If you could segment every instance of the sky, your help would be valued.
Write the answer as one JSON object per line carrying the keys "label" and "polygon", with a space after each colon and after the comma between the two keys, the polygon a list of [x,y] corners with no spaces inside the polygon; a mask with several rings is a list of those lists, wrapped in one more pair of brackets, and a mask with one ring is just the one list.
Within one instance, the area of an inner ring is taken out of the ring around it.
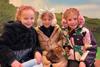
{"label": "sky", "polygon": [[19,7],[21,5],[28,5],[33,6],[36,10],[40,11],[40,9],[47,10],[45,9],[49,9],[49,10],[53,8],[56,10],[53,12],[63,12],[66,10],[64,9],[71,8],[77,8],[80,12],[82,15],[92,18],[100,18],[100,0],[9,0],[9,3],[15,5],[13,6]]}

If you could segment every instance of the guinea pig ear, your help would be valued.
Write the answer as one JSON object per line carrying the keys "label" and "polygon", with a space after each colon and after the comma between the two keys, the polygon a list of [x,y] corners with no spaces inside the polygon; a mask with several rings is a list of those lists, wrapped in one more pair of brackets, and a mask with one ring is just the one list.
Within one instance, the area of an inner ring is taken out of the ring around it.
{"label": "guinea pig ear", "polygon": [[53,50],[49,50],[47,54],[46,53],[46,58],[49,60],[51,60],[52,54],[55,52]]}

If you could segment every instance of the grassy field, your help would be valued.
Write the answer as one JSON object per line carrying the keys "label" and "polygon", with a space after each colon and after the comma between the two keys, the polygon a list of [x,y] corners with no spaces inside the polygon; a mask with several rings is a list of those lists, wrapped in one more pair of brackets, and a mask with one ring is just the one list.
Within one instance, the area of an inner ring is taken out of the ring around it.
{"label": "grassy field", "polygon": [[98,47],[96,57],[96,59],[100,59],[100,47]]}

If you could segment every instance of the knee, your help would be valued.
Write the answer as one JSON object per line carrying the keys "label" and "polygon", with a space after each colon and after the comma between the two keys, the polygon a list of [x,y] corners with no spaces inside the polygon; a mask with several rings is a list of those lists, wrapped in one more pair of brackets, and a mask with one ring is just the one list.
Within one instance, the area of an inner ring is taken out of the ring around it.
{"label": "knee", "polygon": [[86,64],[84,62],[80,62],[79,67],[86,67]]}

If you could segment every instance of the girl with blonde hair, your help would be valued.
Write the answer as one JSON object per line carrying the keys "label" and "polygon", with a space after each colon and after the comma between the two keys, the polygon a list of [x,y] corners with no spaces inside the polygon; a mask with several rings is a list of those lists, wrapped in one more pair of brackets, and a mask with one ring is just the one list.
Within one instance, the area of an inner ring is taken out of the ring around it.
{"label": "girl with blonde hair", "polygon": [[63,27],[65,27],[64,32],[64,34],[67,40],[67,42],[65,46],[67,47],[68,45],[70,46],[69,51],[68,63],[68,67],[92,67],[94,64],[95,59],[96,55],[96,48],[97,50],[96,46],[96,42],[93,38],[93,36],[92,36],[90,31],[84,26],[85,22],[85,20],[83,16],[80,16],[80,14],[79,10],[78,10],[75,8],[69,8],[68,10],[67,8],[63,15],[63,19],[66,21],[63,23]]}
{"label": "girl with blonde hair", "polygon": [[41,51],[42,53],[38,39],[38,37],[36,31],[33,27],[34,22],[35,18],[35,12],[36,12],[34,8],[30,6],[22,5],[24,6],[20,6],[17,11],[16,14],[16,18],[15,16],[16,20],[14,21],[10,21],[4,26],[4,30],[1,36],[0,37],[0,60],[3,64],[2,63],[2,67],[32,67],[36,65],[39,65],[39,66],[38,67],[42,66],[40,65],[39,64],[41,63],[42,58]]}
{"label": "girl with blonde hair", "polygon": [[46,55],[49,50],[50,50],[51,46],[53,46],[54,43],[56,43],[62,46],[62,43],[63,37],[61,33],[61,29],[60,29],[59,25],[54,22],[54,19],[56,19],[56,16],[51,12],[47,10],[48,11],[45,11],[41,14],[40,19],[41,21],[39,22],[43,24],[42,25],[37,27],[36,30],[38,34],[38,39],[39,37],[40,44],[43,50],[43,63],[44,67],[50,67],[51,62],[48,60],[47,61]]}

